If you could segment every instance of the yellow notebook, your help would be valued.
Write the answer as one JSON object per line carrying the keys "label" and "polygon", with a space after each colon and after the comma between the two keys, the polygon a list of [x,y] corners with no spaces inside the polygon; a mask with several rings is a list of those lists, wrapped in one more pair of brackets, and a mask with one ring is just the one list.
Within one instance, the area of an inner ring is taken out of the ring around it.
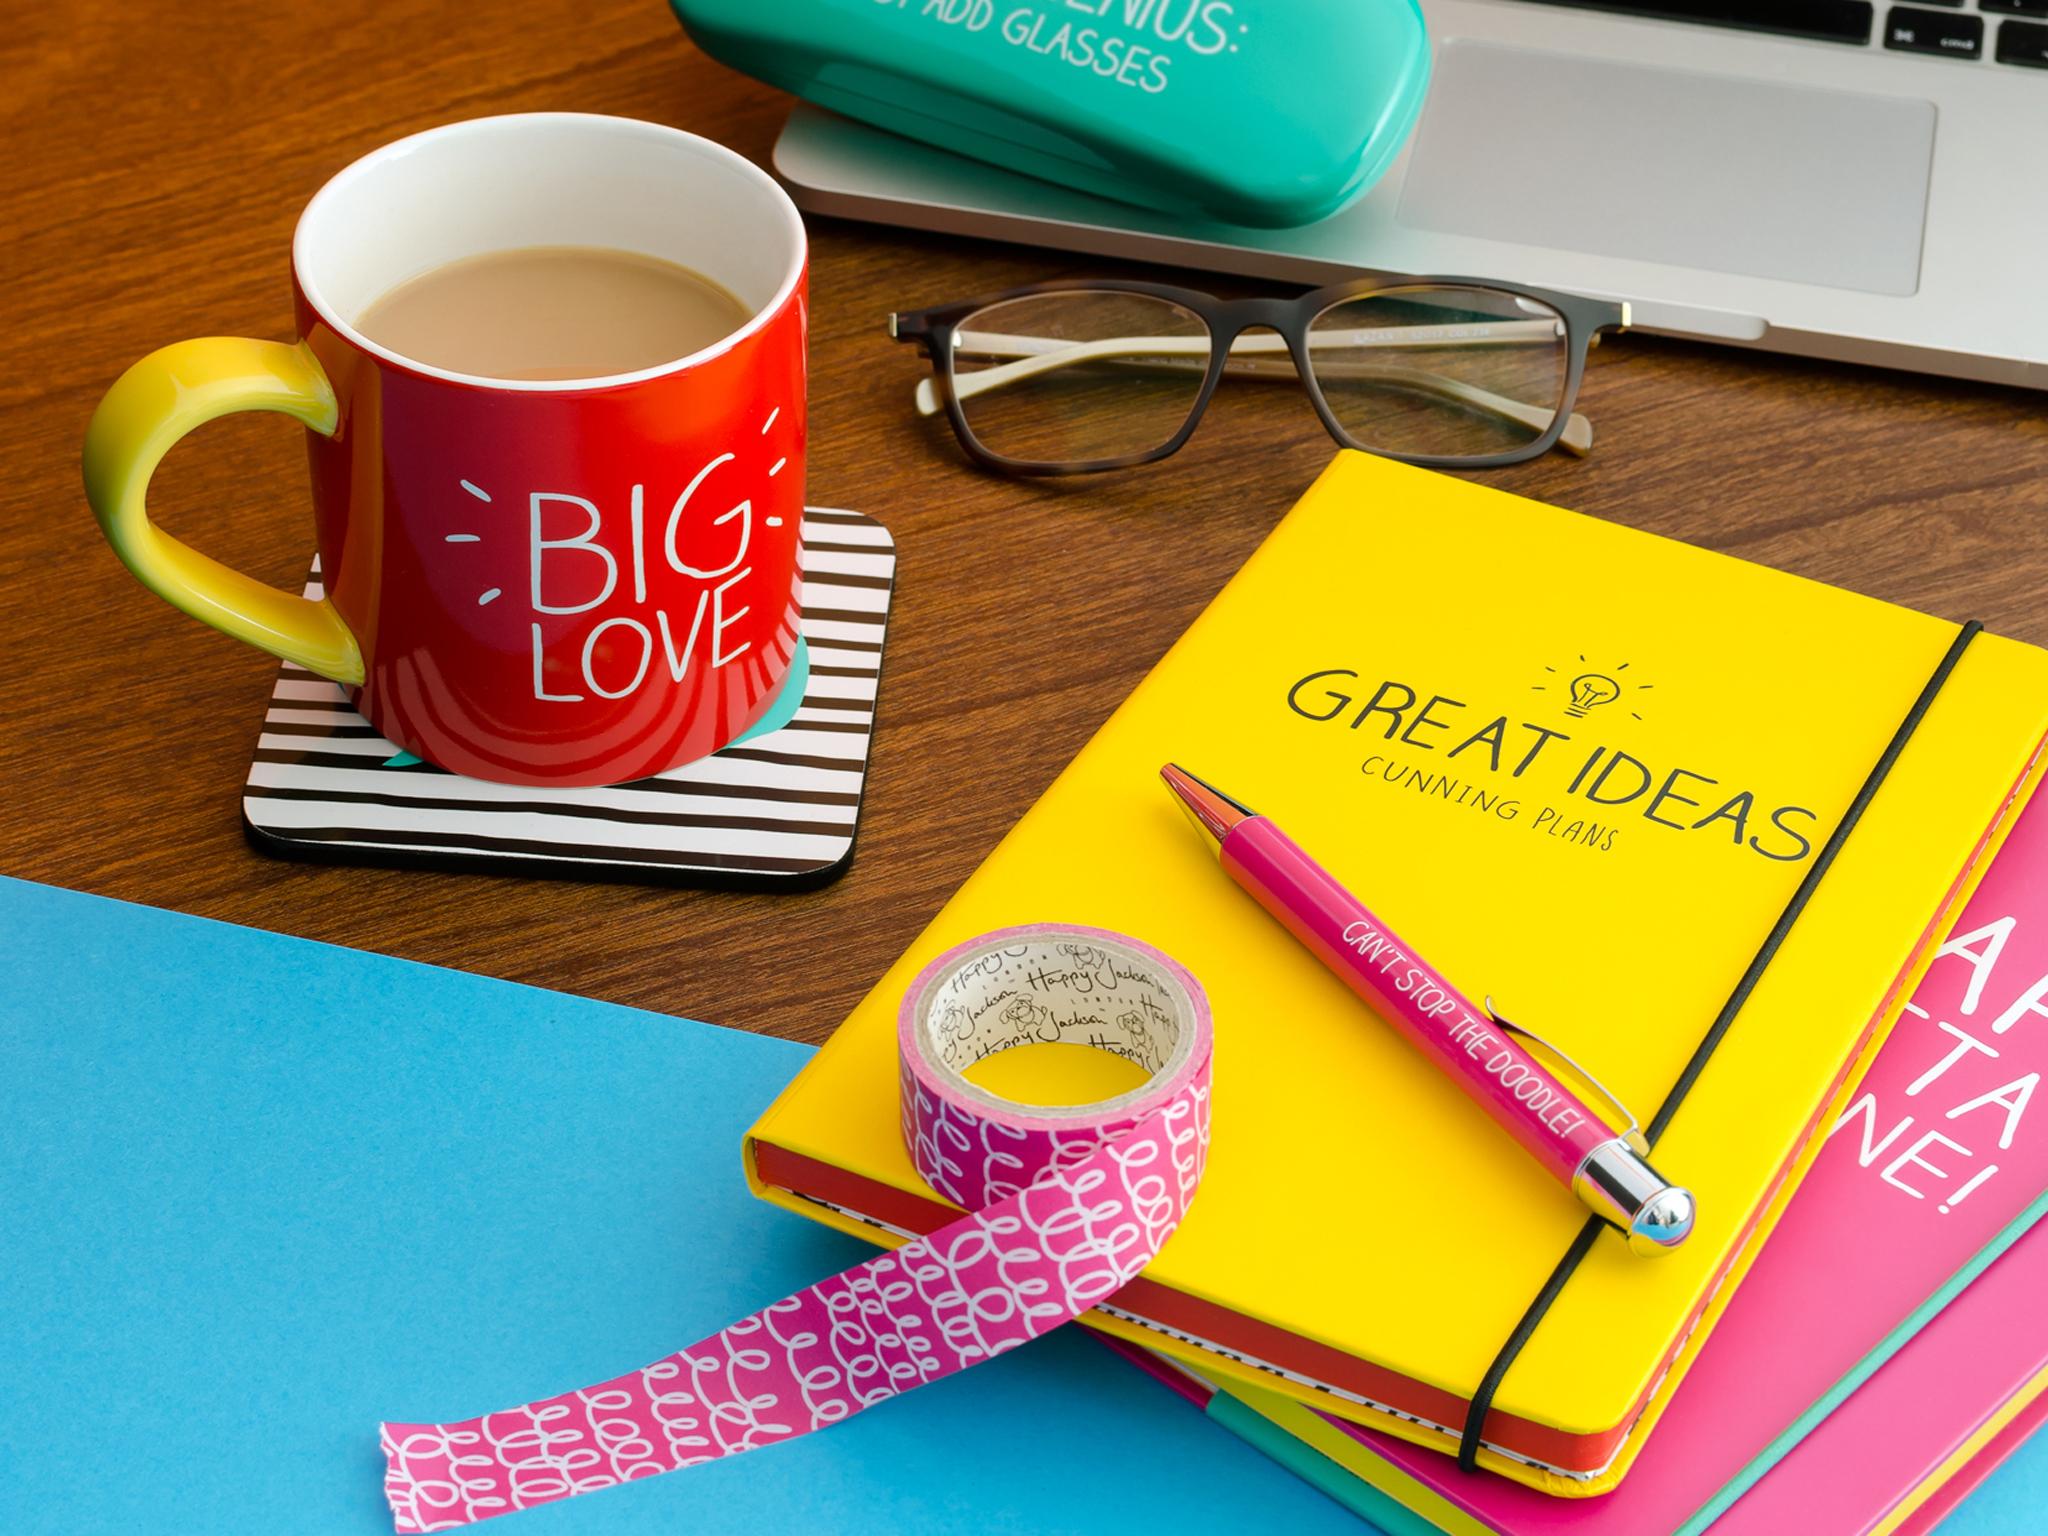
{"label": "yellow notebook", "polygon": [[[1208,989],[1217,1021],[1209,1172],[1186,1222],[1142,1277],[1087,1320],[1122,1336],[1412,1440],[1453,1450],[1470,1394],[1577,1232],[1586,1214],[1471,1103],[1222,875],[1156,779],[1171,758],[1271,815],[1464,991],[1547,1038],[1646,1118],[1656,1109],[1959,632],[1953,623],[1454,479],[1345,452],[867,997],[749,1135],[748,1175],[763,1196],[873,1239],[933,1228],[949,1210],[915,1175],[898,1133],[894,1016],[910,978],[946,946],[1007,923],[1060,920],[1126,931],[1183,959]],[[1519,1355],[1496,1395],[1481,1459],[1492,1470],[1562,1495],[1602,1492],[1627,1470],[1635,1427],[1683,1374],[1681,1346],[1739,1272],[1819,1146],[1814,1132],[1866,1062],[2019,801],[2048,726],[2048,652],[1982,634],[1968,647],[1655,1150],[1656,1165],[1699,1200],[1694,1236],[1670,1258],[1641,1260],[1604,1235]]]}

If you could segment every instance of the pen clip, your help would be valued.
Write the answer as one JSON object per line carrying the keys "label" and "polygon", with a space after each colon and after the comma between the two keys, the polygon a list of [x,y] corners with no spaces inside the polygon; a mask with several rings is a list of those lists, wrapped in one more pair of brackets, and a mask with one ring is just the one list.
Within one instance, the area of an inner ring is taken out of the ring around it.
{"label": "pen clip", "polygon": [[1617,1134],[1640,1155],[1647,1156],[1650,1149],[1633,1112],[1593,1074],[1566,1052],[1543,1037],[1502,1017],[1495,1007],[1489,994],[1485,1000],[1485,1011],[1490,1020],[1505,1031],[1542,1047],[1544,1051],[1566,1063],[1582,1079],[1600,1094],[1626,1124]]}

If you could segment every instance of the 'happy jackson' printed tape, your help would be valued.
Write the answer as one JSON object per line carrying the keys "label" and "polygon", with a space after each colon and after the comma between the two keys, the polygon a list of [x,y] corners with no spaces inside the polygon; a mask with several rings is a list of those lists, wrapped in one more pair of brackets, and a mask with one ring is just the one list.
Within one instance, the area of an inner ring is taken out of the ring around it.
{"label": "'happy jackson' printed tape", "polygon": [[[1035,925],[996,931],[948,951],[917,976],[903,1002],[899,1024],[903,1135],[919,1175],[967,1213],[947,1226],[790,1296],[642,1369],[600,1384],[455,1424],[383,1424],[387,1496],[400,1534],[443,1530],[790,1439],[1004,1352],[1074,1319],[1136,1277],[1181,1222],[1202,1175],[1208,1140],[1212,1021],[1196,980],[1169,956],[1128,937],[1085,927]],[[1086,1019],[1071,1037],[1135,1061],[1151,1074],[1143,1085],[1104,1102],[1070,1107],[1023,1107],[969,1083],[963,1069],[991,1054],[1035,1040],[1066,1038],[1062,1025]]]}

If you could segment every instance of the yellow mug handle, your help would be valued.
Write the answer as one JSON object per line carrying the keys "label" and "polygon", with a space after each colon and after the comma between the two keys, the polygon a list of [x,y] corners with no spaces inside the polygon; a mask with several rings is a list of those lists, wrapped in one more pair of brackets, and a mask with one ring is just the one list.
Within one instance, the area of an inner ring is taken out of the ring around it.
{"label": "yellow mug handle", "polygon": [[131,366],[104,395],[87,430],[82,462],[87,496],[109,544],[143,584],[192,617],[346,686],[361,685],[365,675],[360,646],[330,602],[285,593],[222,565],[158,529],[147,517],[146,493],[153,472],[173,444],[203,423],[239,410],[271,410],[290,415],[321,435],[333,435],[338,419],[336,396],[320,365],[306,346],[218,336],[186,341],[157,350]]}

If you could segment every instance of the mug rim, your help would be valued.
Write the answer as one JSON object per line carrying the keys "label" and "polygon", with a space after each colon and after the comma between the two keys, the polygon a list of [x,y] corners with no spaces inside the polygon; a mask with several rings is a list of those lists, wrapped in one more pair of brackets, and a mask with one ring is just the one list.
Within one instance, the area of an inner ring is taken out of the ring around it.
{"label": "mug rim", "polygon": [[[298,291],[323,323],[352,346],[389,365],[426,377],[473,388],[541,394],[568,394],[628,386],[686,371],[728,352],[770,325],[785,311],[805,276],[809,240],[799,210],[779,182],[744,155],[708,137],[663,124],[611,114],[560,111],[496,114],[447,123],[393,140],[364,154],[331,176],[305,205],[294,229],[291,266]],[[793,240],[793,256],[772,298],[752,313],[746,322],[711,344],[673,360],[631,372],[566,379],[523,380],[460,372],[431,365],[377,343],[341,317],[308,277],[304,257],[308,226],[320,206],[345,188],[427,141],[494,132],[513,124],[604,125],[705,150],[768,192]]]}

